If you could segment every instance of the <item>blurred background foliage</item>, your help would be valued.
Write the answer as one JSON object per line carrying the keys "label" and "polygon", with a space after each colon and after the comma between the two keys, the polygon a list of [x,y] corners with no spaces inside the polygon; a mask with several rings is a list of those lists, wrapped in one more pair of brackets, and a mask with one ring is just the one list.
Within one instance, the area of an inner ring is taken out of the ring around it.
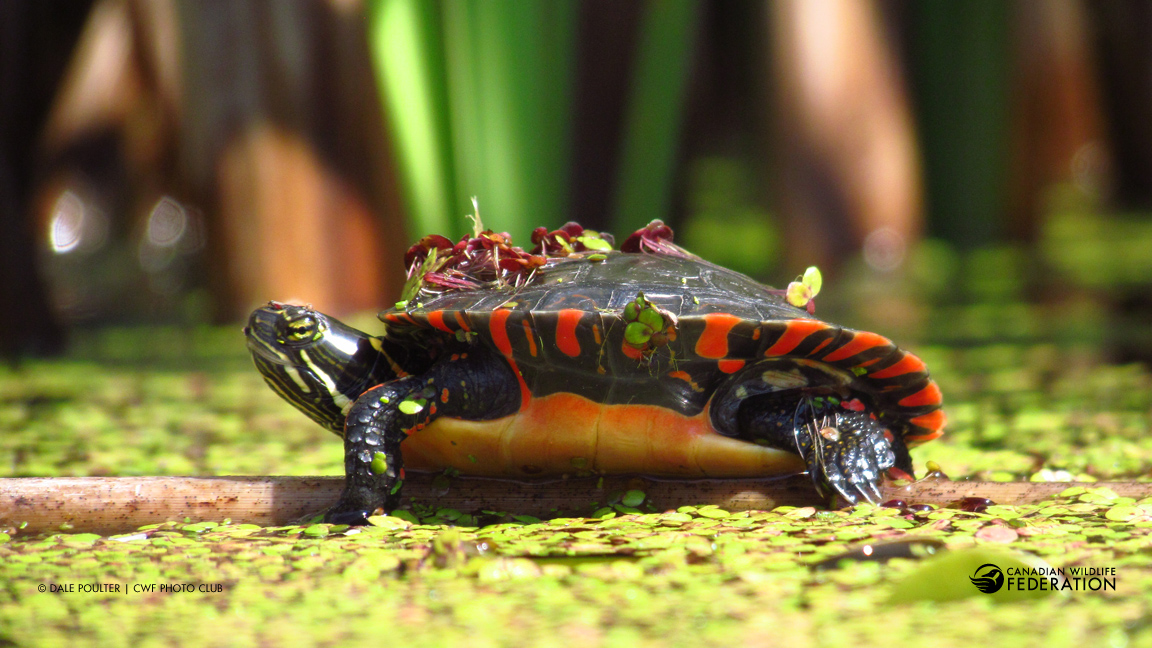
{"label": "blurred background foliage", "polygon": [[1148,320],[1152,313],[1152,120],[1152,5],[1134,0],[928,3],[899,0],[633,0],[486,1],[482,0],[322,0],[274,3],[188,0],[19,0],[0,4],[0,296],[0,349],[9,357],[62,350],[68,331],[112,324],[196,325],[239,321],[251,307],[270,298],[306,302],[340,315],[375,310],[393,301],[403,280],[402,254],[425,233],[464,234],[475,195],[485,224],[526,247],[532,227],[575,221],[622,236],[656,217],[672,223],[681,243],[707,258],[781,285],[813,263],[828,277],[819,315],[901,336],[965,346],[992,338],[1103,343],[1119,359],[1149,359]]}

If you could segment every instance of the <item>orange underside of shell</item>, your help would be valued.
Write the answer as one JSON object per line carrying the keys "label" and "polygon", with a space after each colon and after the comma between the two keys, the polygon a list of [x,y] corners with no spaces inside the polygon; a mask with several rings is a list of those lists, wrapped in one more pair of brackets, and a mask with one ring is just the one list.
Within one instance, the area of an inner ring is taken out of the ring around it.
{"label": "orange underside of shell", "polygon": [[529,400],[526,407],[514,415],[490,421],[467,421],[442,417],[420,431],[414,431],[402,445],[405,467],[411,470],[440,470],[452,467],[467,475],[527,478],[593,473],[606,474],[639,474],[687,478],[750,477],[800,473],[807,468],[798,455],[719,435],[710,426],[707,411],[690,418],[658,406],[599,404],[578,395],[559,393]]}

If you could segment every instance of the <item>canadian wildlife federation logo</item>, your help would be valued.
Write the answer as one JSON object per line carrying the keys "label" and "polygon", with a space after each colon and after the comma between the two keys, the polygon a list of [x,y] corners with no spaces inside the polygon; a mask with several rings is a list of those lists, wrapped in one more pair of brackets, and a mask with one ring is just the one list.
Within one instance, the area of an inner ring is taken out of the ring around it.
{"label": "canadian wildlife federation logo", "polygon": [[1063,590],[1086,591],[1115,590],[1117,578],[1116,567],[1076,567],[1055,568],[1048,566],[1010,566],[1003,570],[997,564],[985,563],[976,569],[970,579],[973,585],[985,594],[993,594],[1003,589],[1010,591],[1052,591]]}
{"label": "canadian wildlife federation logo", "polygon": [[987,563],[977,568],[974,575],[969,578],[975,586],[982,592],[986,594],[991,594],[1000,590],[1004,583],[1004,574],[996,564]]}

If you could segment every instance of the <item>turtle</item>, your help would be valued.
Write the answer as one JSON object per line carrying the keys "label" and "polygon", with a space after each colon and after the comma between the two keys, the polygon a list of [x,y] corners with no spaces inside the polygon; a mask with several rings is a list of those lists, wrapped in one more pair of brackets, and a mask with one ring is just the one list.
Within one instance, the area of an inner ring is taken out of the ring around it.
{"label": "turtle", "polygon": [[538,227],[531,254],[511,245],[507,236],[484,230],[454,243],[441,236],[424,237],[406,256],[410,277],[403,300],[379,314],[384,334],[370,336],[308,306],[271,302],[253,312],[244,330],[255,364],[270,387],[305,414],[344,439],[346,482],[339,500],[324,516],[328,522],[355,524],[397,508],[407,470],[456,470],[459,474],[525,479],[576,475],[621,474],[706,479],[810,473],[815,489],[831,503],[879,502],[879,482],[885,475],[912,478],[910,447],[940,436],[945,423],[941,392],[920,359],[879,334],[846,328],[816,319],[813,305],[698,257],[673,243],[670,228],[657,220],[613,250],[611,238],[571,223],[553,233]]}

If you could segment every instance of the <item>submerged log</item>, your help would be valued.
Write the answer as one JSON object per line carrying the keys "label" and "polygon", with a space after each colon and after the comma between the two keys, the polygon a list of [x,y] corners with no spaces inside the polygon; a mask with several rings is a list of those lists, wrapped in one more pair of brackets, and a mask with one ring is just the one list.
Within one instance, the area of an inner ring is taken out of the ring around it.
{"label": "submerged log", "polygon": [[[64,531],[109,534],[131,532],[142,525],[171,521],[249,523],[270,526],[300,523],[336,502],[343,484],[343,477],[134,477],[0,478],[0,528],[12,527],[22,534]],[[547,517],[588,514],[629,490],[641,490],[647,495],[643,508],[664,511],[686,505],[716,505],[728,511],[765,510],[780,506],[824,506],[806,475],[769,479],[673,480],[625,476],[585,477],[539,482],[524,482],[473,477],[446,478],[432,474],[410,473],[405,483],[402,508],[418,505],[450,508],[469,513],[492,511]],[[1136,482],[1060,483],[923,480],[902,486],[886,485],[881,488],[881,497],[948,507],[967,497],[985,498],[997,504],[1020,504],[1041,501],[1074,486],[1110,488],[1119,495],[1137,498],[1152,496],[1152,483]]]}

